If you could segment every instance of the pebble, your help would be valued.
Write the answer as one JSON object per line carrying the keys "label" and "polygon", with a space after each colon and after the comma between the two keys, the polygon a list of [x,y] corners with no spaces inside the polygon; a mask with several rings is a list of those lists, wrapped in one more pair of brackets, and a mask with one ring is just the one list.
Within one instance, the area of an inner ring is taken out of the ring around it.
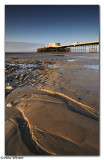
{"label": "pebble", "polygon": [[13,106],[12,103],[9,102],[7,105],[7,107],[12,107]]}
{"label": "pebble", "polygon": [[15,75],[17,76],[14,78],[19,79],[19,75]]}
{"label": "pebble", "polygon": [[81,99],[79,96],[78,98],[79,102]]}
{"label": "pebble", "polygon": [[23,77],[21,77],[20,80],[21,83],[23,81]]}
{"label": "pebble", "polygon": [[24,77],[24,74],[21,74],[21,77]]}
{"label": "pebble", "polygon": [[11,90],[13,89],[13,87],[8,85],[6,88],[6,89]]}

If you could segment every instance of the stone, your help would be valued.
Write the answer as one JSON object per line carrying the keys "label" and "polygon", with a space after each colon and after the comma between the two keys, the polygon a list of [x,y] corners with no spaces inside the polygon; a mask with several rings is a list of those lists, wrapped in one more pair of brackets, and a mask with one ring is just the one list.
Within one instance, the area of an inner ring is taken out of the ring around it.
{"label": "stone", "polygon": [[10,101],[7,105],[7,107],[12,107],[13,106],[11,102]]}
{"label": "stone", "polygon": [[13,89],[13,87],[8,85],[6,88],[6,89],[11,90]]}
{"label": "stone", "polygon": [[19,79],[19,75],[16,75],[15,79]]}

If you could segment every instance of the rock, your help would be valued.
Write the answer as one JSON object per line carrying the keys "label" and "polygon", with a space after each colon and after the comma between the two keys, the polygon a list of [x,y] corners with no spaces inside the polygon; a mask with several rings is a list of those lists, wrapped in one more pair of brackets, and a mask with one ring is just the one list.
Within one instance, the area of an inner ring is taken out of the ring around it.
{"label": "rock", "polygon": [[13,80],[15,77],[15,75],[13,74],[11,75],[10,75],[7,77],[9,81],[13,81]]}
{"label": "rock", "polygon": [[39,67],[40,70],[44,70],[44,67],[43,66],[39,66]]}
{"label": "rock", "polygon": [[81,99],[79,96],[78,98],[79,102]]}
{"label": "rock", "polygon": [[32,70],[33,69],[29,69],[30,73]]}
{"label": "rock", "polygon": [[21,77],[24,77],[24,74],[21,74]]}
{"label": "rock", "polygon": [[7,107],[12,107],[13,106],[11,102],[10,101],[7,105]]}
{"label": "rock", "polygon": [[22,78],[21,76],[20,81],[23,81],[23,77]]}
{"label": "rock", "polygon": [[40,61],[36,61],[36,64],[40,64],[41,62]]}
{"label": "rock", "polygon": [[22,73],[24,74],[21,74],[21,78],[24,78],[26,75],[26,73]]}
{"label": "rock", "polygon": [[11,74],[13,72],[10,70],[9,69],[8,74]]}
{"label": "rock", "polygon": [[6,88],[6,89],[11,90],[13,89],[13,87],[8,85]]}
{"label": "rock", "polygon": [[15,79],[19,79],[19,75],[16,75]]}

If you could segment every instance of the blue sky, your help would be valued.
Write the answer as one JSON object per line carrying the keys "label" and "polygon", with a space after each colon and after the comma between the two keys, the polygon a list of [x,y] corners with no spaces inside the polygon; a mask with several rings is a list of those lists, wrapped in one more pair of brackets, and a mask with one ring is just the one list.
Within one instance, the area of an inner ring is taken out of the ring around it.
{"label": "blue sky", "polygon": [[[6,5],[5,8],[5,42],[6,40],[5,46],[5,50],[8,51],[36,51],[38,47],[42,47],[43,46],[47,43],[51,43],[58,42],[62,44],[67,44],[72,43],[78,41],[78,42],[94,40],[98,39],[97,32],[99,35],[99,6],[97,5]],[[25,42],[25,47],[24,45]]]}

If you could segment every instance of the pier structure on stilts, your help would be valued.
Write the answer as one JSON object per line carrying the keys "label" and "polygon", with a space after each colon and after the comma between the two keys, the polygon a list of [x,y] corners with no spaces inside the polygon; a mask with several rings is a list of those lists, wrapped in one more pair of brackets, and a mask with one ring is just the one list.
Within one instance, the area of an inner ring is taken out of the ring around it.
{"label": "pier structure on stilts", "polygon": [[[95,41],[79,42],[75,42],[71,44],[61,45],[59,44],[61,43],[52,43],[46,44],[46,47],[39,48],[38,47],[37,52],[73,52],[71,51],[75,52],[78,51],[87,52],[85,51],[89,50],[87,51],[95,53],[99,50],[97,49],[99,44],[99,40],[95,40]],[[87,46],[87,50],[86,48]]]}

